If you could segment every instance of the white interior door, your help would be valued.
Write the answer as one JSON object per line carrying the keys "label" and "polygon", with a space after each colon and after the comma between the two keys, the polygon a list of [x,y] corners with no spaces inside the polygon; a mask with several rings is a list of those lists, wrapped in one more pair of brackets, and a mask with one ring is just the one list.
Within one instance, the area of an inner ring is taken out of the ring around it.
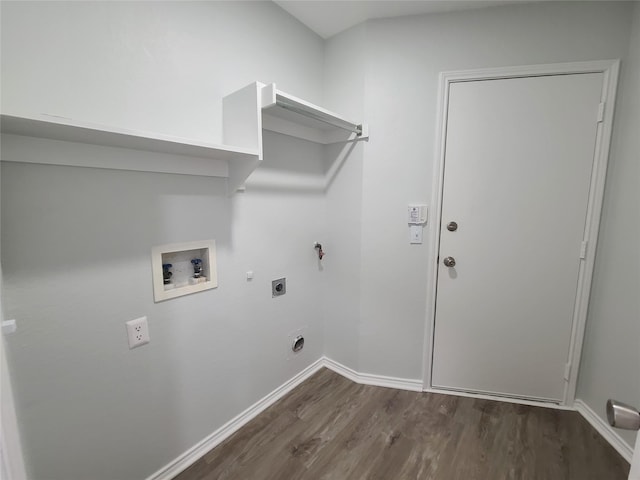
{"label": "white interior door", "polygon": [[[602,72],[457,82],[450,85],[447,113],[443,195],[432,370],[432,386],[441,388],[555,401],[564,399],[565,369],[568,359],[597,130],[597,118],[603,84]],[[448,268],[442,260],[453,256],[456,265]],[[448,222],[457,222],[458,228],[454,232],[447,229]]]}

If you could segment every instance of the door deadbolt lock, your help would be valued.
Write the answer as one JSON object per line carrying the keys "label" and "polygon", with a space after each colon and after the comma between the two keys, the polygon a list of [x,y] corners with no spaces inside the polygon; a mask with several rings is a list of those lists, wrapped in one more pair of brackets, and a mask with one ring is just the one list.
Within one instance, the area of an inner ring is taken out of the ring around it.
{"label": "door deadbolt lock", "polygon": [[443,262],[446,267],[455,267],[456,263],[455,259],[454,258],[449,256],[449,257],[444,258]]}
{"label": "door deadbolt lock", "polygon": [[454,221],[452,221],[447,224],[447,230],[453,232],[457,230],[458,226],[458,224]]}

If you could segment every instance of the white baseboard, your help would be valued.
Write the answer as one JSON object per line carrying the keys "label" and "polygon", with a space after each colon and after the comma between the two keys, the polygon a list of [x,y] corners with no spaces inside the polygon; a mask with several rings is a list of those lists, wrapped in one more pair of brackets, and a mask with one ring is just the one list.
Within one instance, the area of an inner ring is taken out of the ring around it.
{"label": "white baseboard", "polygon": [[633,447],[628,444],[613,428],[582,400],[576,399],[574,404],[576,409],[600,434],[603,438],[609,442],[614,449],[630,463],[633,455]]}
{"label": "white baseboard", "polygon": [[343,365],[329,358],[325,357],[323,359],[325,367],[357,383],[362,384],[389,388],[393,388],[421,392],[423,384],[421,380],[416,380],[361,373],[359,373],[350,368]]}
{"label": "white baseboard", "polygon": [[238,415],[178,457],[145,479],[148,480],[170,480],[183,471],[250,421],[305,380],[321,369],[324,365],[324,357],[322,357],[289,380]]}

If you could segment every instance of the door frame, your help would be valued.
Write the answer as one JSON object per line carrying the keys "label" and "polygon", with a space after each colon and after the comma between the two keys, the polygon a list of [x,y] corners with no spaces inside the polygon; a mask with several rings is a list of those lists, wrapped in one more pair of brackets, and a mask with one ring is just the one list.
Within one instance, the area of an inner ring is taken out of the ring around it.
{"label": "door frame", "polygon": [[561,405],[570,407],[574,403],[591,286],[600,220],[604,196],[604,190],[611,139],[620,59],[522,66],[442,72],[439,79],[439,96],[435,156],[431,204],[433,213],[429,239],[430,264],[428,268],[427,295],[427,305],[423,363],[423,390],[446,393],[452,392],[432,387],[433,348],[434,342],[438,269],[443,193],[446,131],[449,99],[449,88],[452,83],[473,81],[584,73],[602,73],[604,77],[601,100],[604,105],[602,119],[598,124],[585,227],[586,254],[580,265],[568,360],[571,366]]}
{"label": "door frame", "polygon": [[630,474],[629,472],[628,480],[640,480],[640,433],[638,433],[636,438],[635,447],[632,458],[631,463]]}
{"label": "door frame", "polygon": [[[26,480],[27,477],[15,404],[9,369],[6,357],[4,332],[0,336],[0,397],[1,401],[0,418],[0,479],[6,475],[7,480]],[[0,322],[4,323],[2,268],[0,264]]]}

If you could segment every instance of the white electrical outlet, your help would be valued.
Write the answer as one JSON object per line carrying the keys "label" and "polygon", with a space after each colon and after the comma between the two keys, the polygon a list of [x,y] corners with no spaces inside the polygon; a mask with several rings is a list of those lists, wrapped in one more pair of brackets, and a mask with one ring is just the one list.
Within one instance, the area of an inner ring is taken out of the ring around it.
{"label": "white electrical outlet", "polygon": [[145,344],[149,343],[150,339],[147,320],[147,316],[131,320],[126,322],[128,336],[129,348],[132,349]]}

